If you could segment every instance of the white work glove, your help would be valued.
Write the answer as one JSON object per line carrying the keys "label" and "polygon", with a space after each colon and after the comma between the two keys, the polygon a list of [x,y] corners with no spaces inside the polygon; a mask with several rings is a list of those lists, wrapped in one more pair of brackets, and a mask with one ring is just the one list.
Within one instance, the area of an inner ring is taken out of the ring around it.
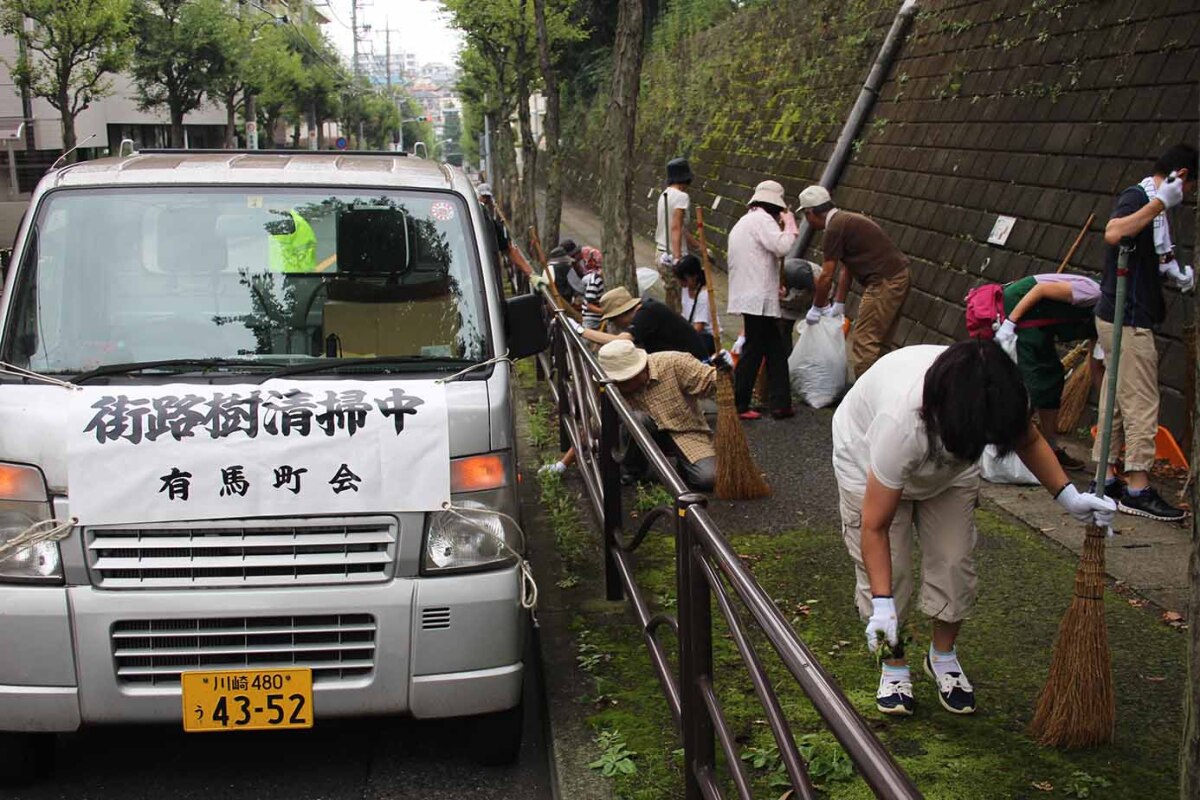
{"label": "white work glove", "polygon": [[845,304],[841,302],[833,302],[830,307],[829,316],[834,317],[844,317],[845,313]]}
{"label": "white work glove", "polygon": [[1010,318],[1001,323],[994,336],[996,342],[1015,363],[1017,360],[1017,330],[1016,325]]}
{"label": "white work glove", "polygon": [[1170,209],[1180,204],[1183,199],[1183,180],[1179,179],[1174,171],[1170,176],[1160,184],[1157,190],[1157,197],[1163,204],[1166,209]]}
{"label": "white work glove", "polygon": [[567,320],[571,328],[577,335],[582,336],[584,332],[585,328],[581,323],[573,319],[568,317]]}
{"label": "white work glove", "polygon": [[745,338],[744,334],[739,334],[730,350],[730,352],[736,355],[740,355],[745,343]]}
{"label": "white work glove", "polygon": [[541,288],[549,285],[549,281],[542,273],[532,273],[530,276],[530,282],[532,287],[536,290],[540,290]]}
{"label": "white work glove", "polygon": [[720,369],[728,370],[733,369],[733,358],[728,350],[723,349],[712,357],[711,361],[712,365]]}
{"label": "white work glove", "polygon": [[898,623],[894,599],[890,597],[873,597],[872,602],[872,613],[867,623],[866,634],[869,650],[874,653],[879,647],[878,634],[882,633],[889,645],[895,647],[898,643]]}
{"label": "white work glove", "polygon": [[1182,292],[1190,292],[1194,287],[1194,272],[1191,266],[1180,268],[1178,261],[1173,260],[1165,264],[1160,264],[1160,274],[1169,281]]}
{"label": "white work glove", "polygon": [[661,267],[670,268],[675,264],[675,258],[668,252],[663,252],[659,258],[659,263]]}
{"label": "white work glove", "polygon": [[1106,497],[1102,498],[1089,492],[1081,493],[1073,484],[1067,484],[1059,494],[1056,499],[1059,504],[1078,521],[1085,523],[1093,523],[1099,527],[1106,528],[1110,527],[1117,509],[1117,504],[1113,499]]}
{"label": "white work glove", "polygon": [[805,320],[808,325],[813,325],[817,324],[822,316],[829,316],[832,306],[818,307],[814,305],[809,310],[806,315]]}

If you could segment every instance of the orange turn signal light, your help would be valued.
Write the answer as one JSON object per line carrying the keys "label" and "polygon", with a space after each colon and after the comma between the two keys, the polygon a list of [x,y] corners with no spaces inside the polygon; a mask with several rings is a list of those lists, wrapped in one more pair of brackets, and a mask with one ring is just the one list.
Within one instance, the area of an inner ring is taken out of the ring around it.
{"label": "orange turn signal light", "polygon": [[47,498],[47,493],[44,480],[40,471],[35,467],[13,464],[0,464],[0,500],[19,501],[46,502]]}
{"label": "orange turn signal light", "polygon": [[485,454],[451,460],[451,492],[456,493],[481,491],[499,488],[507,484],[507,458],[500,454]]}

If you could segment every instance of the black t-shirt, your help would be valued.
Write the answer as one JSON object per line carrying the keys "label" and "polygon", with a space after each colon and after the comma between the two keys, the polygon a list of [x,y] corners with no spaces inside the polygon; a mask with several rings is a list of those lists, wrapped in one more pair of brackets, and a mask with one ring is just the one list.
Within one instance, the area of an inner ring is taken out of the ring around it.
{"label": "black t-shirt", "polygon": [[702,361],[712,354],[707,352],[701,338],[695,329],[685,318],[671,310],[668,306],[651,298],[643,298],[640,307],[635,313],[629,329],[635,343],[650,353],[666,351],[675,351],[689,353]]}
{"label": "black t-shirt", "polygon": [[[1165,306],[1158,260],[1154,243],[1152,221],[1134,239],[1135,248],[1129,257],[1124,326],[1151,328],[1165,320]],[[1101,286],[1101,298],[1097,305],[1096,316],[1110,324],[1114,319],[1118,246],[1106,247],[1106,260]],[[1110,219],[1123,218],[1136,212],[1150,202],[1144,190],[1139,186],[1130,186],[1119,195]]]}

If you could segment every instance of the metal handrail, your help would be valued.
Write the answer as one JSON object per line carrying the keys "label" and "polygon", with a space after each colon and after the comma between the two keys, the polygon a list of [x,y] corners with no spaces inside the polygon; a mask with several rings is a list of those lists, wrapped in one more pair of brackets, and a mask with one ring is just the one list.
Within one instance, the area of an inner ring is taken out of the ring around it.
{"label": "metal handrail", "polygon": [[[850,758],[876,797],[892,800],[914,800],[922,795],[874,734],[730,546],[706,511],[706,497],[690,491],[583,341],[566,322],[566,313],[543,287],[539,292],[552,317],[550,352],[538,355],[538,375],[547,380],[558,409],[562,447],[574,446],[589,503],[603,529],[606,595],[609,600],[628,598],[671,713],[683,740],[686,800],[724,798],[717,766],[717,743],[725,754],[725,766],[738,798],[750,798],[750,782],[713,684],[712,609],[714,597],[750,677],[796,797],[808,800],[817,796],[774,688],[745,629],[746,622],[734,604],[739,602]],[[675,520],[677,616],[652,612],[636,579],[632,557],[657,520]],[[632,539],[625,538],[619,466],[613,456],[622,427],[674,499],[673,505],[648,512]],[[677,670],[657,635],[665,625],[677,634]]]}

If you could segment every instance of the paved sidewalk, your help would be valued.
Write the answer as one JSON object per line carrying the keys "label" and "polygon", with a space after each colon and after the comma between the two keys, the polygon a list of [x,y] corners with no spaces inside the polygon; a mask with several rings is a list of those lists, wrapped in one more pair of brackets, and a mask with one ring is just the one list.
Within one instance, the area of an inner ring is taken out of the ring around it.
{"label": "paved sidewalk", "polygon": [[[756,530],[770,533],[805,526],[837,526],[837,489],[829,461],[831,411],[799,407],[796,419],[781,422],[766,420],[745,426],[756,459],[775,485],[775,495],[767,500],[738,504],[712,501],[712,505],[721,515],[720,525],[729,532]],[[1109,575],[1165,610],[1184,612],[1187,604],[1190,534],[1187,528],[1119,514],[1107,552],[1106,567]],[[984,484],[983,498],[1077,554],[1083,549],[1083,527],[1064,513],[1055,501],[1041,488]],[[578,242],[599,246],[602,228],[599,218],[583,204],[564,199],[562,233]],[[639,236],[635,238],[635,254],[640,266],[653,264],[654,246],[650,239]],[[722,334],[728,345],[740,327],[740,320],[721,313]],[[719,269],[713,275],[719,305],[723,310],[727,293],[727,274]],[[1068,442],[1067,447],[1077,457],[1087,458],[1088,449],[1081,442]],[[1175,500],[1179,486],[1160,485],[1164,498]],[[1070,475],[1078,487],[1086,486],[1090,479],[1082,473]]]}

